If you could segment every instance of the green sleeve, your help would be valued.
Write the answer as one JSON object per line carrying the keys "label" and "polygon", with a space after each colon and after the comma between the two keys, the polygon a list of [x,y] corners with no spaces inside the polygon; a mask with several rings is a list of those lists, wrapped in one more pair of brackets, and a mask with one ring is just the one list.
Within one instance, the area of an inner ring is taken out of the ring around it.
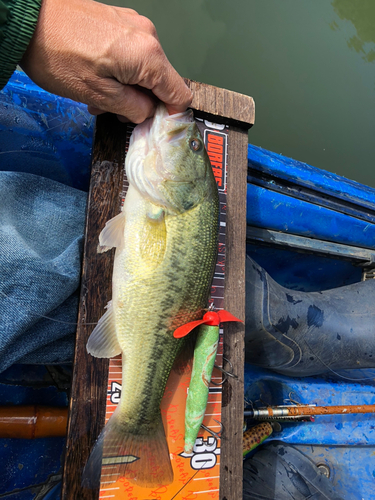
{"label": "green sleeve", "polygon": [[21,60],[33,35],[37,22],[42,0],[0,0],[0,90],[4,87],[14,71],[17,65]]}

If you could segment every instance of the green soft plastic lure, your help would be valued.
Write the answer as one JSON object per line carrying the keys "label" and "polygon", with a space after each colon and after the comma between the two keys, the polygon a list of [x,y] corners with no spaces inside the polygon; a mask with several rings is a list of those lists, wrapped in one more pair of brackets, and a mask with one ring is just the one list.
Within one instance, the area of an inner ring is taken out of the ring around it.
{"label": "green soft plastic lure", "polygon": [[204,315],[203,319],[191,322],[177,329],[174,333],[175,338],[180,338],[186,335],[196,327],[199,327],[194,353],[193,366],[186,404],[185,417],[185,453],[192,453],[195,442],[205,414],[209,391],[209,387],[217,351],[219,336],[219,325],[221,322],[234,321],[241,321],[226,311],[223,310],[216,312],[210,310]]}

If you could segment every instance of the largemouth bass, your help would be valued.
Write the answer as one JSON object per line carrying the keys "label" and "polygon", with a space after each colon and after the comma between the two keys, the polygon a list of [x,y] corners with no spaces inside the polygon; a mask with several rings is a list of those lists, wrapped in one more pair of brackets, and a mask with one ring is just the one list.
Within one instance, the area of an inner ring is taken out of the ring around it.
{"label": "largemouth bass", "polygon": [[173,331],[181,325],[202,318],[207,303],[217,255],[219,205],[217,188],[208,156],[191,111],[169,116],[164,105],[160,104],[154,117],[135,127],[130,142],[125,164],[129,186],[122,212],[107,223],[100,235],[99,244],[102,251],[115,247],[116,251],[113,271],[112,298],[105,313],[91,334],[87,346],[88,352],[97,357],[112,357],[122,353],[123,365],[122,393],[120,403],[99,437],[84,471],[84,485],[96,483],[102,463],[112,463],[111,473],[113,481],[122,475],[143,486],[172,483],[173,475],[160,409],[160,404],[173,363],[184,346],[185,340],[173,338]]}

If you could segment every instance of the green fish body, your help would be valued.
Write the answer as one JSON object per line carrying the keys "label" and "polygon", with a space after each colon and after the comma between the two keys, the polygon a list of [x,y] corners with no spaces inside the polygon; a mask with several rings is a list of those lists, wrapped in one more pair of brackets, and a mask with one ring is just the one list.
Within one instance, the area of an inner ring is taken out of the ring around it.
{"label": "green fish body", "polygon": [[[97,357],[111,357],[122,353],[123,363],[122,393],[119,405],[97,441],[85,470],[86,483],[90,484],[92,475],[96,475],[108,457],[116,456],[118,464],[113,468],[112,479],[124,476],[144,486],[170,483],[174,479],[160,411],[160,404],[168,377],[174,362],[184,345],[186,339],[175,339],[172,334],[177,327],[202,317],[207,304],[217,253],[219,201],[216,184],[202,138],[190,111],[170,116],[163,105],[159,105],[155,117],[136,127],[133,132],[125,165],[129,186],[122,212],[106,224],[98,240],[102,252],[116,246],[113,276],[113,295],[106,312],[91,335],[87,345],[88,352]],[[135,457],[131,464],[122,463],[121,457]]]}

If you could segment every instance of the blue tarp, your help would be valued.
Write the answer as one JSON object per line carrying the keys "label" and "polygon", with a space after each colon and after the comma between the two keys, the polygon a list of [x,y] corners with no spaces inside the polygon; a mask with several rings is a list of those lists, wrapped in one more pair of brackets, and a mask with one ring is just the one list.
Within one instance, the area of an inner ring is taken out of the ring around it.
{"label": "blue tarp", "polygon": [[[252,226],[366,248],[375,248],[375,190],[357,183],[257,147],[249,144],[248,161],[247,223]],[[0,94],[0,158],[2,170],[24,171],[46,176],[84,191],[88,191],[90,158],[94,128],[94,120],[83,105],[50,94],[37,87],[22,73],[16,72],[9,83]],[[373,478],[375,474],[375,440],[373,419],[365,416],[319,418],[313,423],[286,425],[276,439],[299,446],[304,453],[319,456],[323,462],[333,464],[338,489],[349,492],[347,498],[371,498],[373,494]],[[0,440],[0,459],[4,465],[0,472],[0,495],[10,499],[33,500],[38,495],[46,500],[58,500],[61,459],[65,443],[64,437],[38,441]],[[280,283],[289,288],[308,291],[331,288],[360,281],[362,270],[348,260],[333,259],[329,256],[302,253],[253,243],[248,244],[247,252]],[[271,404],[280,404],[291,390],[300,401],[329,404],[356,403],[374,403],[374,385],[368,381],[353,382],[333,375],[300,379],[292,379],[247,365],[245,383],[246,397],[255,400],[260,396]],[[13,367],[3,374],[0,380],[0,393],[2,404],[35,404],[68,405],[67,391],[45,382],[49,380],[46,368]],[[346,374],[352,379],[359,375]]]}

